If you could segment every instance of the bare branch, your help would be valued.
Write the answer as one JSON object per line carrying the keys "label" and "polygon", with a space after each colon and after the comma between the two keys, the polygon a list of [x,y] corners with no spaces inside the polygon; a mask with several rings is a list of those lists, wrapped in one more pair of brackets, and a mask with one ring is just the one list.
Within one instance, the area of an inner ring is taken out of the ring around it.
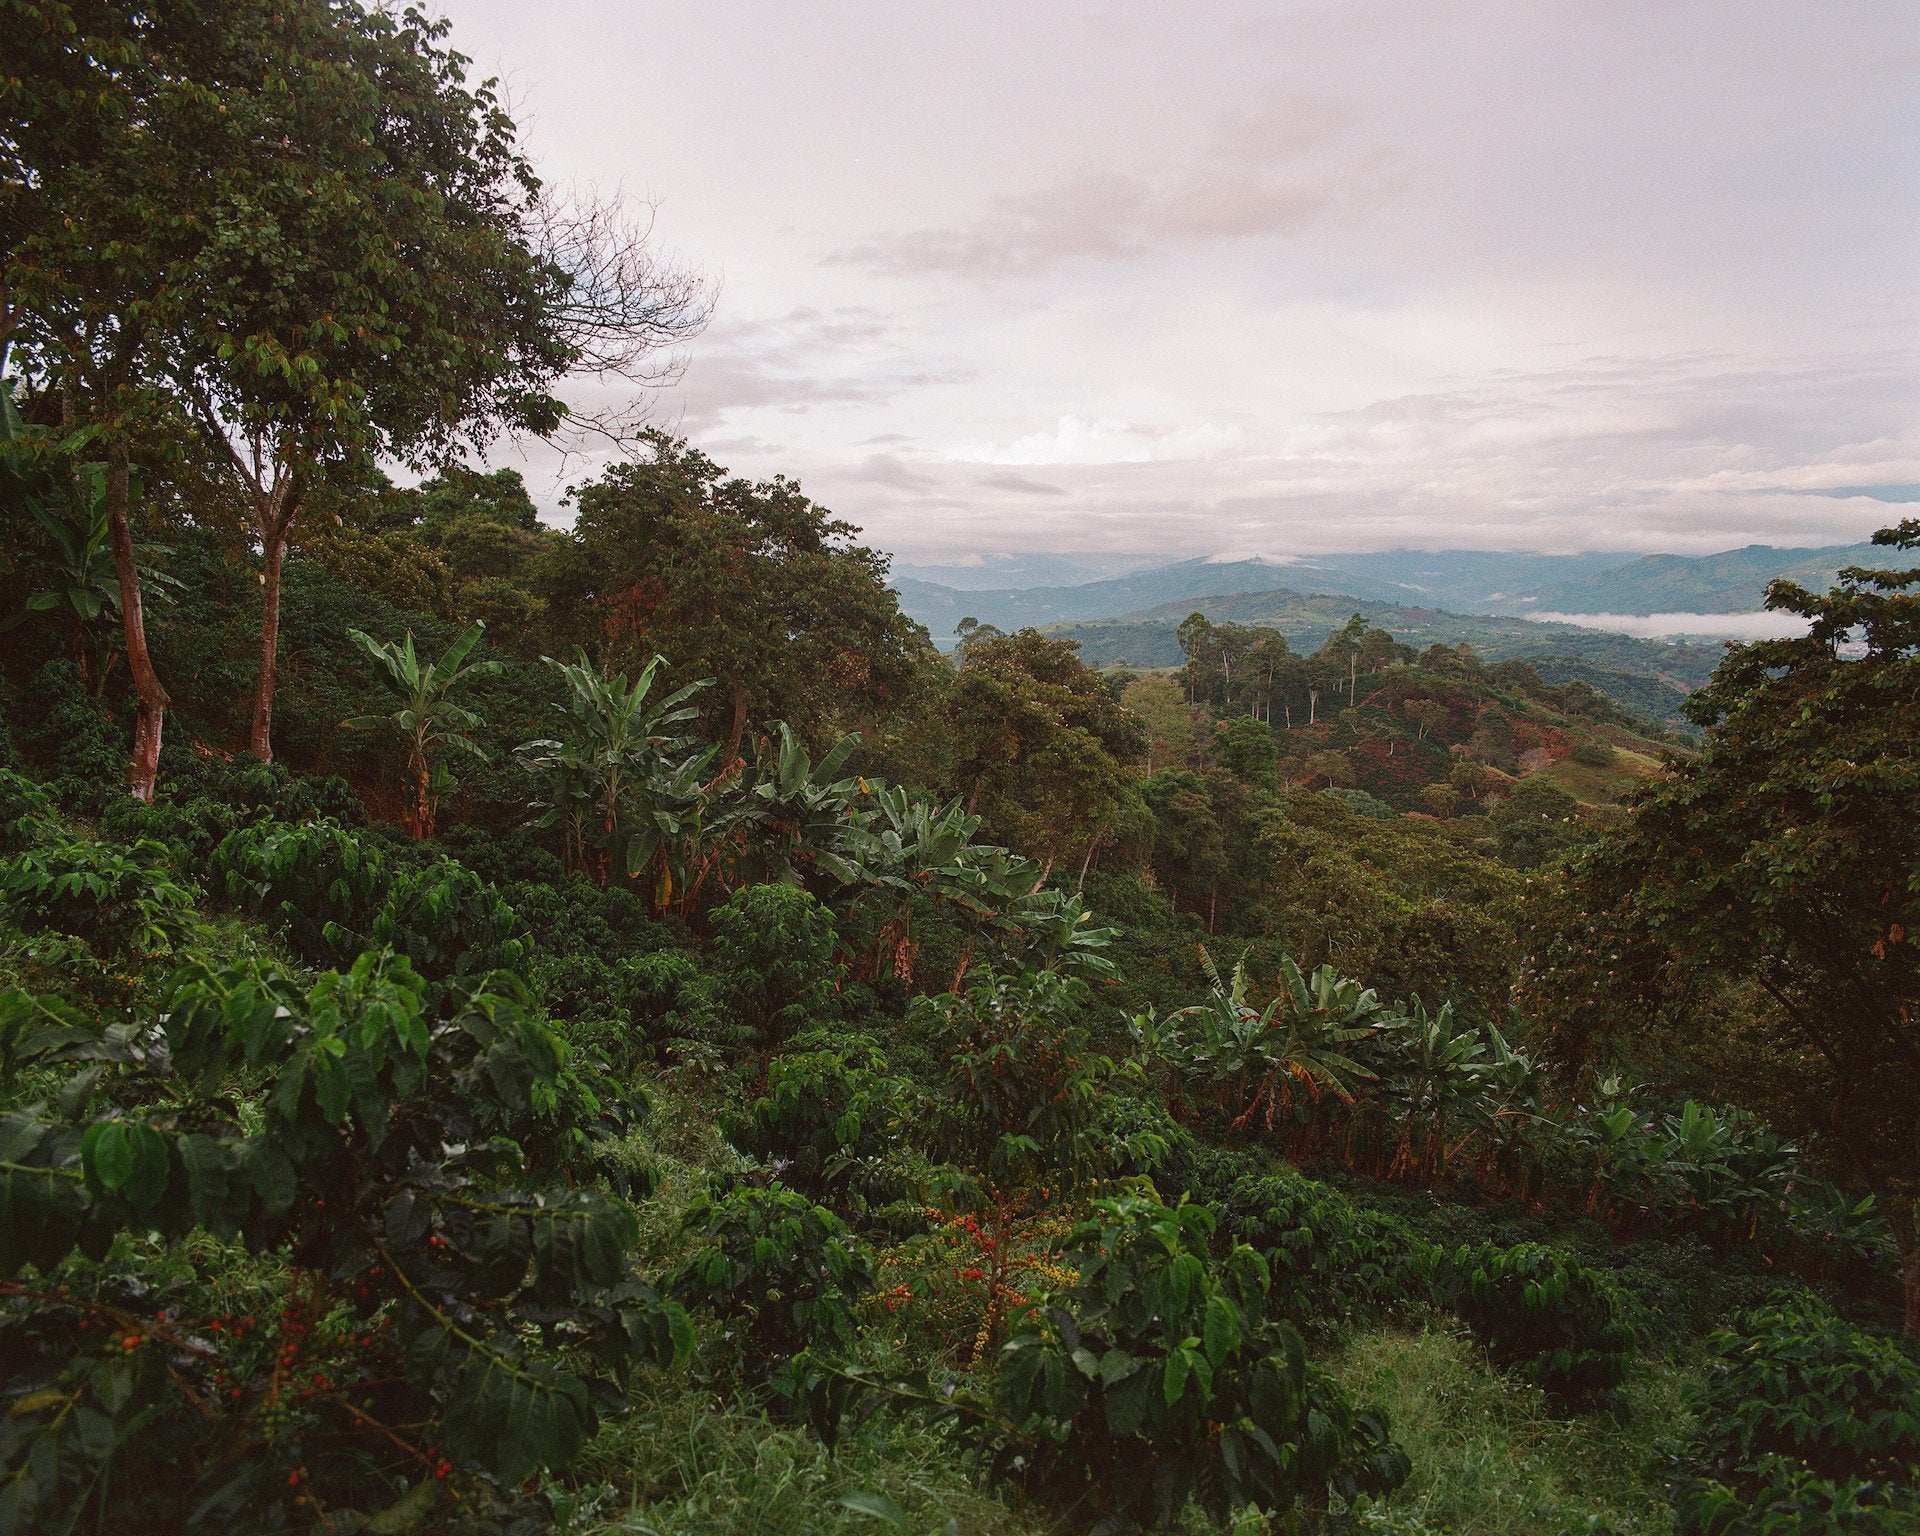
{"label": "bare branch", "polygon": [[571,375],[636,386],[637,392],[607,410],[576,413],[569,422],[573,429],[593,436],[624,437],[647,416],[648,394],[677,380],[688,362],[680,348],[705,328],[713,308],[712,286],[705,275],[662,254],[652,243],[655,206],[589,187],[546,188],[527,211],[527,235],[535,250],[570,276],[571,285],[558,313],[579,358]]}

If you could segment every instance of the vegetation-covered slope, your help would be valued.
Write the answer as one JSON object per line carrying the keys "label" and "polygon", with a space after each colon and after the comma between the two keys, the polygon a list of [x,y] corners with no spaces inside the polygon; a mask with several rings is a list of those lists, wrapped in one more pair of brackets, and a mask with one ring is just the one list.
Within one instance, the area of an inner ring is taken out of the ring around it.
{"label": "vegetation-covered slope", "polygon": [[[4,139],[10,365],[0,430],[0,1532],[1119,1531],[1142,1528],[1901,1533],[1920,1519],[1920,1239],[1914,1228],[1916,601],[1905,569],[1780,598],[1812,620],[1811,637],[1734,650],[1690,712],[1707,737],[1683,752],[1592,688],[1352,620],[1300,655],[1275,630],[1186,616],[1177,673],[1093,672],[1063,640],[975,626],[942,658],[886,590],[884,563],[788,479],[749,483],[662,433],[576,491],[573,529],[542,527],[516,476],[434,463],[436,437],[542,424],[551,370],[648,341],[648,267],[557,260],[510,125],[418,19],[354,7],[220,2],[136,19],[116,8],[8,6],[32,128]],[[326,263],[328,191],[367,242],[429,235],[463,263],[446,305],[384,261]],[[280,197],[296,261],[241,262],[223,232]],[[374,462],[399,443],[430,472],[402,490]],[[474,364],[467,390],[426,387],[442,351]],[[178,192],[178,218],[136,240],[159,188]],[[386,343],[364,351],[339,316],[379,314]]]}

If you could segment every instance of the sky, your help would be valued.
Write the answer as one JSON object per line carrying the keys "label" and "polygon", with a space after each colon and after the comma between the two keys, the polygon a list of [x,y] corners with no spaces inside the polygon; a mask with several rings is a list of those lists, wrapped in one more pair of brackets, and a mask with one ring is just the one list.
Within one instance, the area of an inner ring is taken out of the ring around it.
{"label": "sky", "polygon": [[[1920,481],[1920,7],[1907,0],[1201,0],[1185,5],[792,0],[441,0],[458,47],[500,80],[543,176],[654,204],[657,247],[714,283],[714,316],[650,415],[743,476],[784,475],[902,559],[951,561],[1030,551],[1281,556],[1397,547],[1702,552],[1741,545],[1850,543],[1896,518]],[[612,449],[530,443],[499,446],[551,516]]]}

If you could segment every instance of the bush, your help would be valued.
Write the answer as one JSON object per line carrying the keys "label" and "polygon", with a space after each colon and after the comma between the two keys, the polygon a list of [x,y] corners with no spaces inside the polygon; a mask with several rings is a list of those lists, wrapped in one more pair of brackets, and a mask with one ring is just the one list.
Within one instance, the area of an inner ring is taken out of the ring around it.
{"label": "bush", "polygon": [[1238,1179],[1218,1202],[1222,1222],[1236,1240],[1252,1245],[1266,1256],[1272,1273],[1275,1307],[1298,1325],[1331,1331],[1373,1321],[1428,1294],[1437,1250],[1394,1217],[1357,1206],[1342,1193],[1291,1170]]}
{"label": "bush", "polygon": [[79,814],[93,815],[124,791],[128,751],[127,736],[85,685],[74,661],[52,660],[38,669],[24,691],[35,707],[24,714],[34,723],[15,727],[16,741],[25,754],[45,774],[51,792],[62,807]]}
{"label": "bush", "polygon": [[0,899],[10,920],[26,933],[47,932],[81,938],[99,954],[126,958],[170,954],[193,922],[193,891],[175,878],[165,846],[142,840],[129,848],[56,834],[41,838],[0,867]]}
{"label": "bush", "polygon": [[1542,1388],[1557,1405],[1576,1409],[1596,1406],[1622,1385],[1638,1332],[1629,1320],[1627,1300],[1610,1275],[1582,1264],[1564,1252],[1541,1244],[1525,1243],[1507,1249],[1488,1244],[1462,1247],[1437,1262],[1440,1290],[1449,1305],[1485,1347],[1496,1365],[1516,1370]]}
{"label": "bush", "polygon": [[688,1215],[687,1227],[705,1246],[668,1281],[669,1293],[737,1327],[728,1333],[741,1364],[758,1379],[773,1378],[805,1349],[845,1353],[857,1336],[853,1308],[874,1291],[877,1281],[872,1260],[835,1214],[794,1191],[777,1186],[746,1186],[719,1200],[699,1203]]}
{"label": "bush", "polygon": [[384,901],[368,925],[368,936],[375,945],[386,945],[405,955],[419,973],[435,981],[521,968],[529,952],[526,927],[494,886],[451,859],[441,858],[422,868],[402,871],[392,879]]}
{"label": "bush", "polygon": [[0,768],[0,854],[16,853],[26,848],[50,830],[54,815],[52,799],[42,787],[18,774]]}
{"label": "bush", "polygon": [[[156,1016],[1,1032],[13,1068],[67,1075],[62,1091],[0,1119],[9,1166],[0,1185],[0,1277],[9,1280],[0,1325],[12,1409],[0,1426],[0,1486],[15,1529],[105,1528],[109,1498],[115,1529],[305,1529],[294,1495],[355,1530],[410,1493],[409,1511],[428,1523],[450,1471],[470,1493],[503,1495],[539,1469],[562,1466],[596,1429],[595,1399],[610,1404],[637,1359],[669,1359],[692,1343],[684,1313],[652,1293],[629,1268],[638,1225],[627,1208],[580,1185],[590,1173],[562,1043],[511,994],[454,992],[436,1016],[424,981],[391,952],[375,952],[303,989],[284,974],[257,966],[183,969]],[[193,1234],[272,1255],[242,1316],[221,1301],[242,1261],[231,1246],[205,1281],[195,1273],[212,1254]],[[126,1235],[189,1281],[166,1290],[94,1266]],[[172,1073],[149,1070],[153,1036],[164,1035]]]}
{"label": "bush", "polygon": [[237,907],[279,927],[301,958],[323,966],[356,947],[351,936],[363,928],[388,891],[386,860],[377,846],[332,820],[320,820],[302,824],[268,822],[235,830],[220,843],[208,865],[209,882]]}
{"label": "bush", "polygon": [[1002,1443],[995,1466],[1035,1498],[1082,1523],[1114,1531],[1141,1524],[1170,1526],[1192,1498],[1219,1524],[1249,1506],[1268,1512],[1324,1505],[1331,1491],[1348,1498],[1397,1487],[1411,1469],[1380,1414],[1353,1408],[1332,1381],[1308,1366],[1298,1333],[1266,1318],[1268,1270],[1255,1250],[1238,1244],[1220,1259],[1209,1251],[1214,1217],[1205,1207],[1128,1197],[1101,1201],[1068,1240],[1064,1257],[1079,1279],[1020,1315],[996,1383],[996,1407],[1021,1432]]}
{"label": "bush", "polygon": [[851,1050],[817,1049],[780,1054],[769,1062],[764,1094],[726,1128],[733,1145],[745,1155],[772,1166],[783,1182],[815,1199],[825,1198],[830,1190],[844,1190],[861,1209],[900,1194],[898,1163],[901,1149],[888,1130],[907,1115],[912,1085],[886,1072],[877,1050],[862,1060]]}
{"label": "bush", "polygon": [[1617,755],[1616,749],[1611,743],[1595,738],[1583,738],[1577,742],[1571,750],[1570,755],[1573,761],[1582,765],[1605,768],[1613,765]]}
{"label": "bush", "polygon": [[732,1013],[762,1046],[775,1046],[804,1026],[828,1006],[835,969],[837,939],[832,915],[817,899],[796,885],[770,884],[744,888],[710,913],[712,969],[723,981]]}
{"label": "bush", "polygon": [[1696,1423],[1673,1493],[1679,1531],[1693,1536],[1813,1536],[1841,1532],[1906,1536],[1920,1527],[1920,1365],[1893,1340],[1871,1335],[1844,1321],[1813,1297],[1780,1295],[1711,1338],[1705,1380],[1694,1396]]}

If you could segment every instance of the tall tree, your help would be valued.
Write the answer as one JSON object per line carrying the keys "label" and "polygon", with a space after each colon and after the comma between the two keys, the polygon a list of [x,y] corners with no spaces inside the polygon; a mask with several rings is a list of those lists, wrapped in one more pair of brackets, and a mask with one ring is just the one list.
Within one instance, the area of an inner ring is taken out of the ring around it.
{"label": "tall tree", "polygon": [[[1920,1337],[1920,1054],[1920,594],[1920,570],[1847,569],[1824,597],[1782,581],[1769,590],[1768,606],[1809,620],[1808,635],[1739,647],[1687,708],[1711,736],[1700,756],[1678,763],[1639,800],[1623,832],[1577,861],[1552,937],[1536,958],[1532,986],[1537,1006],[1557,1024],[1563,1054],[1588,1058],[1626,1013],[1627,993],[1638,993],[1650,1031],[1699,1051],[1714,1015],[1697,1005],[1702,981],[1730,980],[1760,987],[1777,1011],[1785,1053],[1770,1064],[1782,1099],[1766,1106],[1778,1116],[1797,1104],[1838,1169],[1869,1185],[1889,1210],[1905,1256],[1907,1332]],[[1906,549],[1920,547],[1920,519],[1877,533],[1875,543]],[[1602,1018],[1582,1000],[1605,996]]]}
{"label": "tall tree", "polygon": [[0,161],[0,346],[10,346],[39,409],[56,409],[64,427],[90,430],[104,457],[103,499],[128,665],[138,705],[128,785],[139,798],[152,798],[168,698],[148,649],[131,514],[132,463],[137,444],[171,403],[157,376],[165,329],[194,302],[190,284],[179,280],[207,235],[194,210],[197,191],[214,175],[225,151],[216,98],[183,63],[220,6],[191,1],[156,12],[91,0],[0,0],[0,32],[8,46]]}
{"label": "tall tree", "polygon": [[617,465],[573,494],[580,511],[568,547],[544,563],[549,609],[562,617],[555,638],[560,645],[580,645],[610,668],[639,667],[657,653],[669,657],[676,687],[707,677],[717,680],[708,721],[725,742],[721,765],[736,760],[749,718],[785,717],[816,747],[829,744],[843,731],[871,726],[870,712],[900,703],[920,678],[925,634],[903,617],[885,584],[886,558],[853,543],[854,526],[834,519],[785,477],[757,484],[734,476],[690,446],[656,430],[641,435],[647,458]]}
{"label": "tall tree", "polygon": [[[351,0],[198,0],[152,12],[8,0],[38,30],[25,102],[36,109],[86,97],[67,80],[101,55],[93,85],[108,105],[63,135],[36,131],[17,156],[46,197],[26,208],[36,227],[10,242],[0,317],[19,313],[31,361],[108,426],[110,493],[132,403],[164,404],[172,387],[243,489],[262,561],[263,611],[250,748],[270,759],[282,564],[305,498],[333,467],[382,456],[431,465],[511,429],[550,434],[569,414],[549,389],[569,369],[650,378],[647,357],[704,318],[701,285],[622,242],[645,238],[608,203],[573,198],[566,213],[548,209],[490,83],[468,86],[465,58],[443,46],[448,24]],[[136,638],[138,608],[123,601],[142,712],[135,792],[149,792],[165,698]],[[128,540],[115,533],[123,586],[134,585]]]}

